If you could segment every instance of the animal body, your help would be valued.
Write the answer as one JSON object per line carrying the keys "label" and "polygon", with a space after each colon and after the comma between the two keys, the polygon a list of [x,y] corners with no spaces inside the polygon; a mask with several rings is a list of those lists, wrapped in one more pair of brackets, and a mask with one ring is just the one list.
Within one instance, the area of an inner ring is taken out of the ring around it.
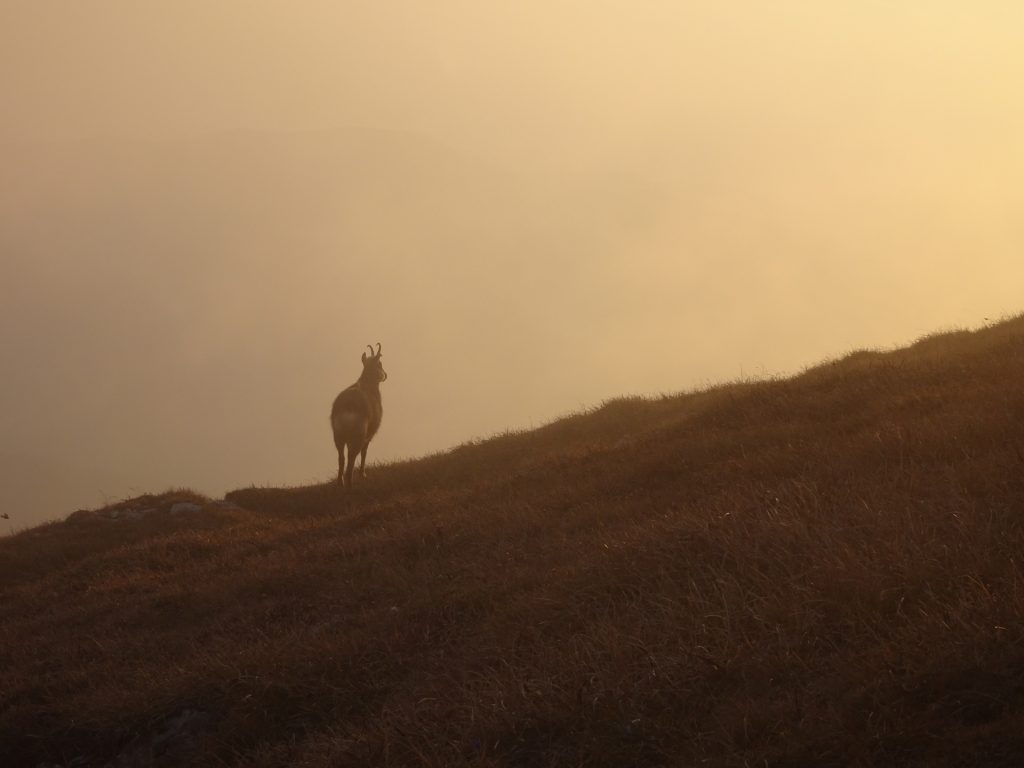
{"label": "animal body", "polygon": [[381,364],[381,346],[378,342],[376,352],[369,346],[370,354],[362,353],[363,371],[356,382],[344,390],[335,398],[331,412],[331,422],[335,445],[338,452],[338,487],[351,487],[356,455],[360,455],[360,476],[365,478],[365,461],[368,445],[379,429],[382,419],[382,408],[380,384],[388,378]]}

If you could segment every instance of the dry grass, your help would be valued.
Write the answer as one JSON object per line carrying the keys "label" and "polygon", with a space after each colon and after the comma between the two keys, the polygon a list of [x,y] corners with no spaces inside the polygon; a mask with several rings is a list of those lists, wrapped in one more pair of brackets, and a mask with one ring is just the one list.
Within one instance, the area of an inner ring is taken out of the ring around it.
{"label": "dry grass", "polygon": [[[528,433],[506,435],[422,460],[376,467],[366,485],[343,498],[331,487],[241,490],[228,496],[237,506],[207,504],[202,512],[118,522],[84,516],[0,541],[0,765],[106,763],[170,765],[321,766],[1020,765],[1024,749],[1024,317],[975,332],[939,335],[892,354],[858,353],[787,380],[741,383],[658,400],[624,399]],[[187,710],[205,713],[192,735],[130,751]]]}

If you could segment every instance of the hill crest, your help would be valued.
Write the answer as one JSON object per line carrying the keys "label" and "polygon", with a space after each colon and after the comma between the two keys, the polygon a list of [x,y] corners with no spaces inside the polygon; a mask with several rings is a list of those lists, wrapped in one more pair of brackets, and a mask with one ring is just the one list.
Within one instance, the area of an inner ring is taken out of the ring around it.
{"label": "hill crest", "polygon": [[200,510],[148,515],[122,524],[80,515],[0,541],[0,739],[13,765],[111,761],[146,752],[160,765],[664,765],[684,763],[798,765],[1013,765],[1024,748],[1024,592],[1019,559],[1024,499],[1024,316],[979,330],[936,335],[895,353],[858,352],[787,379],[742,382],[666,398],[617,400],[528,432],[503,435],[419,460],[376,466],[366,484],[343,497],[330,485],[288,489],[240,489],[219,504],[184,494],[129,504],[132,510],[193,502]]}

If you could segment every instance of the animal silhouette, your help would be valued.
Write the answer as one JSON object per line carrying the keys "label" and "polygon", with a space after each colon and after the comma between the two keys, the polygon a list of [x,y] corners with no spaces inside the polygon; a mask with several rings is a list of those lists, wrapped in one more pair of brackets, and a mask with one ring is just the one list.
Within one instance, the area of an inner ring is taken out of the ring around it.
{"label": "animal silhouette", "polygon": [[370,354],[362,353],[363,370],[357,381],[343,391],[335,398],[330,417],[334,440],[338,453],[338,486],[351,488],[356,455],[360,455],[360,476],[365,478],[365,461],[368,445],[379,429],[383,416],[380,385],[388,377],[381,364],[381,345],[378,341],[376,352],[368,345]]}

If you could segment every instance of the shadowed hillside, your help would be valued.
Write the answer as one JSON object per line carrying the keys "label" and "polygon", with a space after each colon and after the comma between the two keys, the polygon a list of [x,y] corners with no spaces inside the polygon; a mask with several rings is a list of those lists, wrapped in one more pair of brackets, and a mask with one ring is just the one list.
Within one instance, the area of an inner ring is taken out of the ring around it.
{"label": "shadowed hillside", "polygon": [[[0,764],[325,766],[1020,765],[1024,745],[1024,316],[979,331],[935,335],[894,353],[859,352],[786,380],[746,382],[660,399],[622,399],[529,432],[504,435],[419,460],[373,467],[366,483],[344,498],[332,486],[239,490],[217,503],[184,492],[129,501],[0,540]],[[403,428],[385,416],[384,430]]]}

